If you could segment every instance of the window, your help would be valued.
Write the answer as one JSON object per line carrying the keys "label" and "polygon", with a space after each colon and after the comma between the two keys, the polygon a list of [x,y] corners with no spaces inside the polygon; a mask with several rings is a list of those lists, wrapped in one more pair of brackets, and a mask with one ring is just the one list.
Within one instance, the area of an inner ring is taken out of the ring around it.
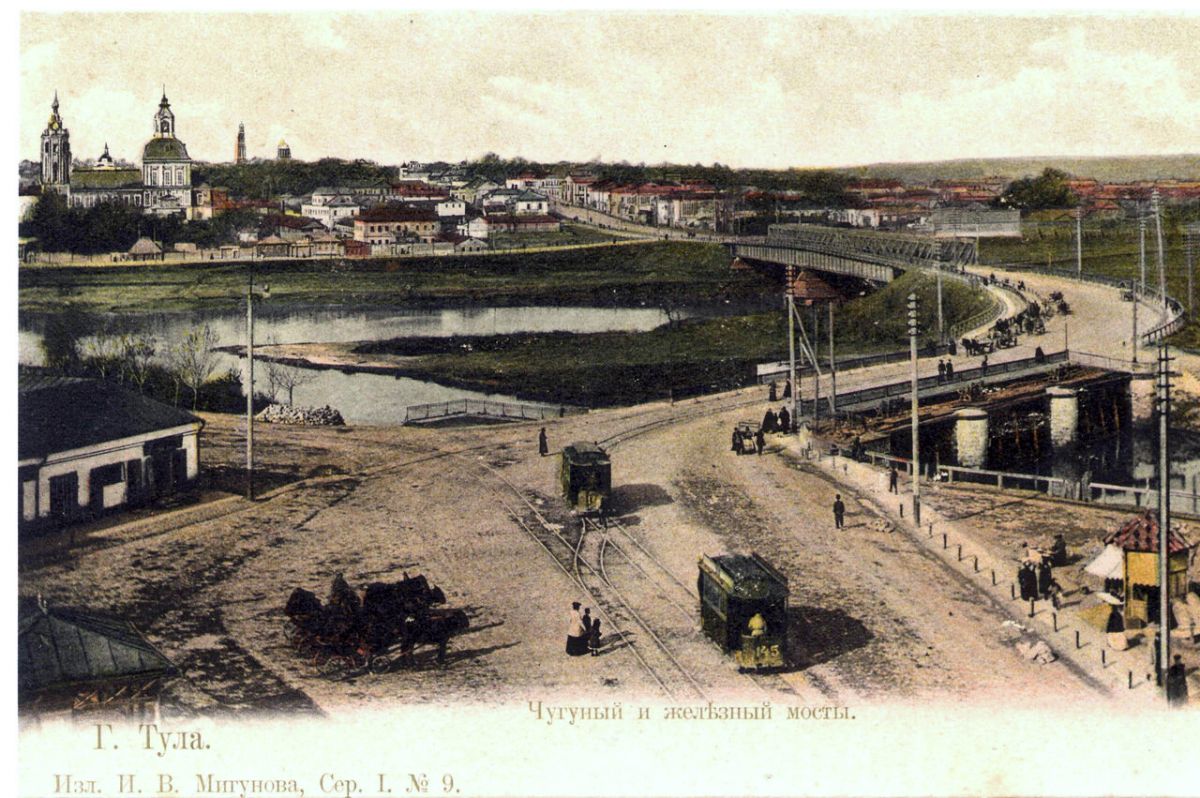
{"label": "window", "polygon": [[119,483],[124,481],[124,463],[115,463],[108,465],[99,467],[92,469],[90,476],[92,486],[97,487],[102,487]]}

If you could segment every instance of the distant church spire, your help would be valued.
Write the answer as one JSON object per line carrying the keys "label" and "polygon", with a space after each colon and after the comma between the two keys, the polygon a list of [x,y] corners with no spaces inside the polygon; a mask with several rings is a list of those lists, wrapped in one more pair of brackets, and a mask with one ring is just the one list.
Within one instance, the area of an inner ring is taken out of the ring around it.
{"label": "distant church spire", "polygon": [[52,103],[52,111],[41,139],[41,183],[45,188],[66,193],[69,189],[71,158],[69,134],[59,113],[59,103],[56,90]]}
{"label": "distant church spire", "polygon": [[243,164],[247,162],[246,146],[244,124],[239,122],[235,153],[235,163],[239,164]]}

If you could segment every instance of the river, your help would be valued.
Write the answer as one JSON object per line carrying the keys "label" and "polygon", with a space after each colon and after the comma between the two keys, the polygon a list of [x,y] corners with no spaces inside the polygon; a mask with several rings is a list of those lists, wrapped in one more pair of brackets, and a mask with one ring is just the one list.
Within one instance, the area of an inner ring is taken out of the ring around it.
{"label": "river", "polygon": [[[410,337],[495,334],[562,331],[582,333],[649,330],[667,322],[665,313],[657,308],[518,307],[431,309],[304,310],[270,308],[268,304],[255,310],[255,343],[333,343]],[[469,391],[416,380],[369,374],[346,374],[331,370],[310,370],[311,381],[295,388],[294,402],[302,406],[331,406],[340,411],[349,424],[394,424],[404,421],[406,406],[465,398],[517,401],[514,397]],[[136,331],[151,333],[160,344],[180,340],[186,331],[208,324],[222,346],[245,344],[245,316],[243,311],[223,310],[171,313],[124,314],[110,318]],[[21,314],[19,330],[19,362],[38,366],[42,361],[41,340],[47,314]],[[245,375],[243,359],[226,353],[216,353],[218,373],[233,368]],[[256,370],[256,389],[261,391],[264,384],[261,371]]]}

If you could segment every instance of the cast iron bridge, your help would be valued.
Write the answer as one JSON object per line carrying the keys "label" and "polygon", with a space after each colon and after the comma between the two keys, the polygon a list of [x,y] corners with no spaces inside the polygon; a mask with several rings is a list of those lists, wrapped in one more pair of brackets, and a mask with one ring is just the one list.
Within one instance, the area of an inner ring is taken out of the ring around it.
{"label": "cast iron bridge", "polygon": [[743,239],[727,243],[731,257],[850,276],[878,284],[888,283],[904,271],[914,268],[944,269],[953,272],[975,261],[975,243],[967,240],[940,239],[901,233],[886,233],[800,224],[777,224],[769,226],[767,237],[754,240]]}

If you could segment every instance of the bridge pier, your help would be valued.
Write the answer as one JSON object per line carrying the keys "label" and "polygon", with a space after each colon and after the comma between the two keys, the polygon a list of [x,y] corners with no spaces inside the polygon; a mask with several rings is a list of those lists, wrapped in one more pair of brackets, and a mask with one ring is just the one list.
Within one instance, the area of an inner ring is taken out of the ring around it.
{"label": "bridge pier", "polygon": [[1135,426],[1143,426],[1151,423],[1154,415],[1155,383],[1154,375],[1150,373],[1138,373],[1131,375],[1129,382],[1129,393],[1132,421]]}
{"label": "bridge pier", "polygon": [[1075,442],[1078,434],[1079,416],[1079,409],[1078,390],[1057,386],[1046,389],[1049,400],[1050,429],[1051,441],[1054,447],[1069,446]]}
{"label": "bridge pier", "polygon": [[971,468],[987,468],[989,420],[988,413],[980,408],[965,408],[955,413],[955,437],[958,465]]}

